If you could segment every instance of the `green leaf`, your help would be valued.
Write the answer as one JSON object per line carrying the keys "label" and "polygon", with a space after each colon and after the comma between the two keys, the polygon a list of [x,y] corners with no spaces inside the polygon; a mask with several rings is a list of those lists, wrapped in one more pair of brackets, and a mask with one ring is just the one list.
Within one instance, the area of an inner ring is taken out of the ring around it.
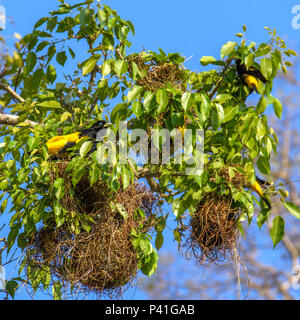
{"label": "green leaf", "polygon": [[119,78],[122,77],[120,76],[126,72],[128,68],[128,64],[123,60],[119,60],[115,62],[115,66],[114,69]]}
{"label": "green leaf", "polygon": [[55,67],[49,64],[47,68],[46,78],[50,81],[49,82],[53,84],[53,83],[55,80],[57,76],[56,71],[56,69],[54,68]]}
{"label": "green leaf", "polygon": [[85,26],[86,25],[91,21],[91,17],[93,13],[93,10],[88,8],[85,8],[81,10],[80,14],[79,19],[81,26]]}
{"label": "green leaf", "polygon": [[136,85],[128,92],[127,96],[128,100],[128,102],[130,102],[136,99],[139,95],[143,88],[140,86]]}
{"label": "green leaf", "polygon": [[74,59],[75,58],[75,54],[73,50],[69,47],[68,48],[69,52],[72,58]]}
{"label": "green leaf", "polygon": [[203,66],[207,66],[206,65],[214,63],[216,61],[218,61],[212,56],[203,56],[202,58],[201,56],[200,62]]}
{"label": "green leaf", "polygon": [[270,235],[273,242],[273,250],[277,244],[281,241],[284,235],[284,230],[285,224],[284,219],[280,216],[276,216],[273,220],[272,226],[270,231]]}
{"label": "green leaf", "polygon": [[221,104],[216,103],[215,106],[217,110],[219,121],[219,125],[221,125],[224,119],[224,110]]}
{"label": "green leaf", "polygon": [[26,70],[28,74],[31,72],[36,64],[37,58],[35,53],[31,51],[30,51],[27,56],[26,61]]}
{"label": "green leaf", "polygon": [[48,41],[44,41],[40,43],[39,44],[36,49],[36,52],[38,52],[44,49],[49,43]]}
{"label": "green leaf", "polygon": [[151,102],[153,98],[154,94],[154,93],[149,91],[147,92],[146,93],[144,97],[144,104],[143,102],[146,111],[149,112],[151,108]]}
{"label": "green leaf", "polygon": [[100,9],[99,8],[97,16],[100,23],[100,25],[102,28],[106,25],[107,19],[107,17],[104,11]]}
{"label": "green leaf", "polygon": [[80,148],[80,155],[83,159],[86,155],[91,149],[93,145],[93,141],[85,141]]}
{"label": "green leaf", "polygon": [[132,104],[132,110],[133,112],[137,117],[138,118],[142,115],[144,110],[143,109],[143,104],[139,101],[134,101]]}
{"label": "green leaf", "polygon": [[123,25],[123,26],[119,28],[117,36],[119,40],[124,41],[126,40],[128,35],[129,29],[130,28],[125,25]]}
{"label": "green leaf", "polygon": [[52,288],[52,292],[54,300],[61,300],[62,296],[62,291],[61,293],[62,285],[60,281],[55,281]]}
{"label": "green leaf", "polygon": [[181,100],[181,104],[184,110],[187,111],[192,105],[192,101],[193,101],[192,97],[192,93],[188,91],[186,91],[182,96]]}
{"label": "green leaf", "polygon": [[265,157],[259,156],[258,160],[257,161],[257,166],[261,173],[268,175],[270,172],[270,166],[269,162]]}
{"label": "green leaf", "polygon": [[135,35],[135,30],[134,26],[130,20],[125,21],[127,22],[127,24],[129,27],[133,35]]}
{"label": "green leaf", "polygon": [[266,58],[262,58],[261,61],[261,71],[263,75],[264,75],[266,79],[269,79],[272,74],[273,68],[272,62],[271,60]]}
{"label": "green leaf", "polygon": [[48,64],[55,54],[56,53],[56,49],[55,45],[53,45],[49,47],[47,53],[48,57],[47,64]]}
{"label": "green leaf", "polygon": [[47,31],[48,29],[51,33],[57,24],[57,17],[55,16],[53,17],[48,18],[47,27]]}
{"label": "green leaf", "polygon": [[66,62],[67,58],[65,51],[60,51],[62,52],[58,52],[56,56],[56,60],[60,65],[64,66],[65,62]]}
{"label": "green leaf", "polygon": [[91,72],[92,72],[96,65],[98,60],[99,60],[100,56],[99,55],[95,55],[91,57],[84,63],[84,65],[82,69],[82,74],[83,76]]}
{"label": "green leaf", "polygon": [[224,119],[224,112],[223,108],[221,104],[217,104],[216,103],[215,108],[212,109],[212,117],[211,115],[212,125],[214,130],[217,130],[223,121]]}
{"label": "green leaf", "polygon": [[97,181],[99,174],[99,170],[96,164],[94,163],[90,166],[89,171],[90,184],[92,185]]}
{"label": "green leaf", "polygon": [[64,179],[62,178],[57,178],[54,183],[55,184],[53,184],[56,190],[55,193],[56,198],[59,200],[63,197],[64,193],[64,189],[63,185],[64,183]]}
{"label": "green leaf", "polygon": [[130,182],[130,172],[124,165],[122,168],[122,186],[124,190],[129,186]]}
{"label": "green leaf", "polygon": [[123,218],[126,220],[128,215],[126,210],[120,203],[116,203],[116,208]]}
{"label": "green leaf", "polygon": [[20,225],[18,224],[13,224],[13,226],[12,224],[7,238],[8,250],[9,251],[14,243],[17,236],[18,236],[20,228]]}
{"label": "green leaf", "polygon": [[51,109],[56,109],[61,108],[61,106],[59,102],[55,100],[49,100],[41,102],[40,103],[39,101],[38,106]]}
{"label": "green leaf", "polygon": [[225,112],[224,118],[223,122],[227,122],[233,119],[235,116],[238,110],[238,106],[234,106],[236,107],[231,107],[225,108],[224,112]]}
{"label": "green leaf", "polygon": [[165,111],[167,107],[169,101],[167,93],[165,89],[158,89],[156,93],[156,100],[159,106],[158,111],[158,113],[161,113]]}
{"label": "green leaf", "polygon": [[7,204],[7,199],[6,199],[2,201],[0,208],[0,214],[3,214],[6,208]]}
{"label": "green leaf", "polygon": [[256,109],[259,114],[263,113],[267,107],[268,103],[267,104],[267,99],[263,96],[262,96],[259,101],[257,105]]}
{"label": "green leaf", "polygon": [[255,54],[252,53],[248,54],[245,58],[245,63],[247,70],[251,65],[252,67],[252,65],[254,61],[254,55]]}
{"label": "green leaf", "polygon": [[142,272],[149,277],[151,277],[151,275],[155,273],[156,269],[157,269],[158,255],[156,251],[152,246],[151,243],[149,243],[147,253],[144,253],[145,257],[141,269]]}
{"label": "green leaf", "polygon": [[104,77],[110,73],[111,71],[111,61],[108,60],[104,61],[104,62],[102,66],[102,76]]}
{"label": "green leaf", "polygon": [[258,57],[263,56],[269,53],[272,49],[272,47],[271,46],[266,44],[267,43],[264,43],[260,44],[255,53],[255,56]]}
{"label": "green leaf", "polygon": [[34,28],[35,29],[36,29],[43,24],[48,20],[48,17],[44,17],[40,19],[35,23]]}
{"label": "green leaf", "polygon": [[62,209],[61,205],[57,202],[55,202],[53,208],[55,216],[55,218],[56,226],[59,227],[64,223],[64,217],[62,213]]}
{"label": "green leaf", "polygon": [[217,65],[219,66],[223,66],[225,65],[224,61],[216,60],[214,57],[210,56],[203,56],[202,58],[201,56],[200,63],[204,66],[205,66],[209,64]]}
{"label": "green leaf", "polygon": [[178,199],[174,199],[172,206],[173,212],[176,217],[177,218],[181,216],[185,211],[184,207],[182,206],[182,202]]}
{"label": "green leaf", "polygon": [[158,250],[162,247],[164,239],[162,232],[158,232],[155,240],[155,246],[157,249]]}
{"label": "green leaf", "polygon": [[222,59],[226,56],[230,55],[231,52],[235,49],[237,42],[228,41],[227,43],[222,46],[221,51],[221,59]]}
{"label": "green leaf", "polygon": [[37,90],[39,87],[44,74],[43,70],[40,68],[36,70],[32,76],[30,83],[30,89],[33,90]]}
{"label": "green leaf", "polygon": [[16,290],[18,287],[18,283],[14,280],[10,280],[5,283],[5,288],[9,295],[13,298],[14,298]]}
{"label": "green leaf", "polygon": [[259,228],[260,230],[262,226],[268,219],[268,214],[269,212],[270,214],[270,210],[268,208],[268,213],[266,212],[263,210],[259,213],[256,219],[257,224]]}
{"label": "green leaf", "polygon": [[201,111],[202,121],[204,122],[208,118],[210,111],[211,105],[209,97],[204,93],[202,94],[201,95]]}
{"label": "green leaf", "polygon": [[119,120],[125,120],[127,116],[128,109],[128,105],[127,104],[119,103],[114,108],[111,113],[111,121],[112,123],[116,123]]}
{"label": "green leaf", "polygon": [[174,238],[179,244],[181,241],[181,237],[179,232],[177,231],[179,230],[174,230],[173,233]]}
{"label": "green leaf", "polygon": [[281,103],[278,99],[274,98],[273,105],[274,111],[277,117],[280,119],[282,114],[283,108],[282,104]]}
{"label": "green leaf", "polygon": [[60,121],[63,122],[67,120],[68,118],[72,117],[72,114],[70,112],[66,111],[61,115],[61,117]]}
{"label": "green leaf", "polygon": [[222,104],[223,103],[228,100],[234,99],[233,98],[233,96],[229,94],[220,94],[216,96],[215,100]]}
{"label": "green leaf", "polygon": [[300,219],[300,208],[295,205],[294,203],[287,201],[285,202],[283,202],[283,206],[293,215],[298,219]]}

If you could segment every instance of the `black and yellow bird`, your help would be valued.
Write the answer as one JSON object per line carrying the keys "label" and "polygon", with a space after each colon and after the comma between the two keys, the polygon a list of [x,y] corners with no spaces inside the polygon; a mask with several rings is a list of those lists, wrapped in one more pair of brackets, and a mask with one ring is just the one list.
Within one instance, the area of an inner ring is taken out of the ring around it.
{"label": "black and yellow bird", "polygon": [[269,183],[263,180],[258,177],[256,177],[256,181],[252,184],[247,185],[250,189],[256,192],[263,200],[269,209],[271,209],[271,204],[270,202],[265,195],[263,191],[262,186],[270,185],[269,184]]}
{"label": "black and yellow bird", "polygon": [[[86,137],[91,138],[88,140],[93,140],[96,142],[97,135],[98,135],[99,131],[108,127],[112,125],[104,120],[100,120],[93,124],[90,128],[84,129],[80,129],[74,133],[66,135],[55,136],[46,142],[46,143],[50,157],[49,160],[56,160],[65,157],[65,154],[68,152],[67,149],[74,147],[80,140]],[[96,144],[92,148],[94,151],[96,148]]]}
{"label": "black and yellow bird", "polygon": [[242,63],[241,59],[237,59],[236,62],[236,66],[238,75],[242,82],[250,88],[250,92],[249,94],[253,92],[254,89],[258,94],[258,80],[261,80],[265,85],[268,81],[269,82],[263,75],[259,69],[253,66],[252,66],[247,69],[246,64]]}

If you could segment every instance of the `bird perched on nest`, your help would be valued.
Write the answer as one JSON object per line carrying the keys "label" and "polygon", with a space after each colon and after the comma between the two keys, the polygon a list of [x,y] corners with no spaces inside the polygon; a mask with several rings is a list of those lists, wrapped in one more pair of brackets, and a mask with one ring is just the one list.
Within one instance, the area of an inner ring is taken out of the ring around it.
{"label": "bird perched on nest", "polygon": [[242,63],[241,59],[237,59],[236,62],[237,72],[242,82],[247,85],[250,89],[250,94],[255,90],[257,94],[258,92],[258,79],[262,81],[264,84],[268,82],[269,82],[263,75],[260,70],[253,66],[252,66],[247,69],[246,64]]}
{"label": "bird perched on nest", "polygon": [[265,195],[263,191],[261,186],[264,185],[262,186],[270,185],[269,183],[263,180],[258,177],[256,177],[256,180],[253,185],[250,184],[246,187],[248,187],[252,190],[256,192],[264,201],[268,207],[270,210],[271,208],[271,204],[270,202]]}
{"label": "bird perched on nest", "polygon": [[100,120],[93,124],[90,128],[84,129],[80,129],[74,133],[68,135],[64,135],[56,136],[47,141],[46,143],[50,157],[49,160],[57,160],[64,157],[67,152],[67,149],[71,148],[77,144],[82,138],[88,137],[95,142],[91,148],[90,153],[96,150],[97,146],[98,140],[96,140],[98,134],[100,130],[105,129],[113,124],[108,123],[104,120]]}

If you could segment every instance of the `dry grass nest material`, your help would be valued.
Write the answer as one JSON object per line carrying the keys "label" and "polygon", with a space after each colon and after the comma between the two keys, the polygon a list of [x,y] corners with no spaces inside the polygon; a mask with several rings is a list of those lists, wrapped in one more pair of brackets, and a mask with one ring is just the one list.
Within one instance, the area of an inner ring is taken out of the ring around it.
{"label": "dry grass nest material", "polygon": [[[240,208],[236,206],[232,198],[229,196],[220,195],[216,190],[215,192],[207,193],[201,200],[196,211],[191,214],[190,221],[188,227],[190,231],[189,235],[186,239],[185,245],[187,249],[187,253],[193,255],[199,263],[204,264],[216,263],[226,260],[227,256],[236,248],[236,244],[239,236],[239,232],[237,222],[241,212]],[[223,177],[237,188],[243,187],[245,179],[244,175],[238,172],[236,174],[232,179],[228,173],[228,169],[225,168],[220,170],[219,175]]]}
{"label": "dry grass nest material", "polygon": [[[27,249],[28,262],[27,266],[50,270],[51,275],[59,279],[67,289],[70,284],[82,292],[88,293],[92,292],[98,294],[116,298],[121,295],[124,290],[134,284],[138,266],[137,254],[134,249],[129,235],[134,227],[137,231],[140,224],[144,224],[145,233],[149,230],[151,222],[149,222],[157,204],[157,200],[153,195],[144,185],[138,184],[131,185],[125,190],[121,190],[114,195],[116,202],[122,205],[127,213],[127,219],[123,218],[117,210],[113,210],[109,205],[111,193],[104,183],[98,182],[92,186],[88,185],[89,176],[84,176],[75,189],[75,195],[72,204],[70,195],[66,194],[61,201],[68,209],[80,210],[92,216],[95,222],[91,227],[90,232],[83,231],[77,234],[71,232],[65,224],[57,228],[53,220],[53,227],[43,228],[37,232]],[[64,176],[67,187],[70,182],[63,169],[67,167],[67,163],[57,163],[58,171],[52,175],[52,179],[56,179],[56,174]],[[137,217],[136,208],[144,209],[146,218]]]}
{"label": "dry grass nest material", "polygon": [[184,78],[183,73],[179,66],[175,65],[171,63],[156,63],[155,61],[145,62],[141,54],[129,57],[128,66],[129,64],[129,70],[132,75],[133,71],[132,63],[134,62],[139,70],[144,75],[136,81],[136,84],[142,86],[148,90],[155,92],[159,89],[165,87],[169,83],[173,86],[179,89],[184,89],[182,86]]}

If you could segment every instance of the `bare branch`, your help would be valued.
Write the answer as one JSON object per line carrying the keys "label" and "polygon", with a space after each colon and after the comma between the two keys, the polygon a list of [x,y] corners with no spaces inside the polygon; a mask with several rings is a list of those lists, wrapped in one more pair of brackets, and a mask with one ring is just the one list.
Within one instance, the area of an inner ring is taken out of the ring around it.
{"label": "bare branch", "polygon": [[0,83],[0,89],[2,89],[10,93],[15,99],[16,100],[21,103],[24,103],[25,101],[17,92],[13,90],[10,86],[3,84]]}
{"label": "bare branch", "polygon": [[[0,124],[13,125],[17,125],[19,121],[19,116],[7,114],[0,114]],[[25,120],[24,122],[28,123],[32,126],[34,126],[38,124],[38,123],[35,122],[30,120]]]}

